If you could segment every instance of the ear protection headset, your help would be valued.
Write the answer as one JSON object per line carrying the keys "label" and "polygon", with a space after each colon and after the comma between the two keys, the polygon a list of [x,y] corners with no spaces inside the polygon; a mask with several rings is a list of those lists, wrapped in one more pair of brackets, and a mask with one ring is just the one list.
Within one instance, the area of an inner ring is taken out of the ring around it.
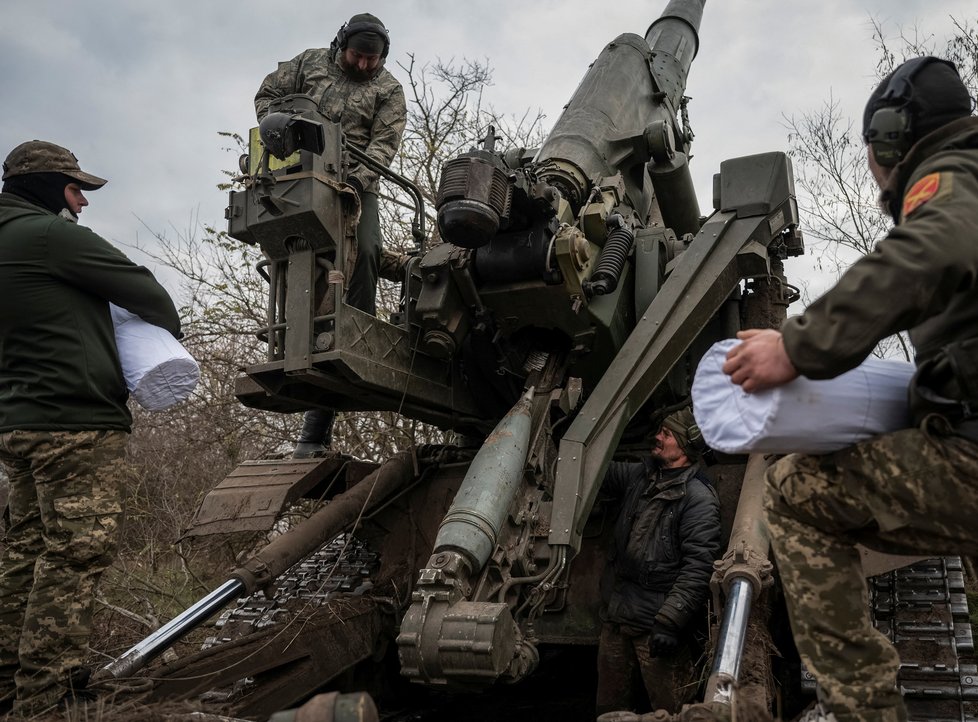
{"label": "ear protection headset", "polygon": [[898,68],[890,78],[882,94],[876,102],[881,106],[873,114],[865,134],[865,140],[869,143],[876,163],[884,167],[892,167],[899,163],[915,141],[913,123],[913,116],[909,106],[914,94],[913,78],[926,66],[935,62],[943,63],[958,71],[952,63],[938,58],[928,56],[910,60]]}
{"label": "ear protection headset", "polygon": [[334,43],[338,48],[343,49],[347,47],[347,42],[351,36],[361,32],[372,32],[381,36],[384,42],[384,46],[381,56],[382,60],[386,58],[388,54],[390,46],[389,31],[382,25],[371,22],[358,22],[354,23],[344,23],[338,31]]}

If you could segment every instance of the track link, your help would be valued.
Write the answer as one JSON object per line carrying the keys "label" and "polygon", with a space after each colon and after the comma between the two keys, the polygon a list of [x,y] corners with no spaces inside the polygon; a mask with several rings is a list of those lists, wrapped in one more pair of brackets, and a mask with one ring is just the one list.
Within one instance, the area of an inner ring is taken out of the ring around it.
{"label": "track link", "polygon": [[273,597],[259,593],[238,600],[236,605],[222,613],[214,625],[216,634],[204,640],[202,649],[239,639],[248,634],[287,620],[302,608],[313,608],[321,606],[341,595],[361,596],[374,588],[370,577],[379,565],[378,555],[350,535],[341,534],[312,554],[297,563],[275,581]]}
{"label": "track link", "polygon": [[[871,578],[868,582],[875,625],[897,648],[901,660],[898,682],[907,707],[910,722],[978,722],[978,668],[975,663],[974,643],[965,588],[963,566],[960,557],[945,557],[927,560]],[[802,689],[814,695],[816,687],[815,679],[804,669]]]}

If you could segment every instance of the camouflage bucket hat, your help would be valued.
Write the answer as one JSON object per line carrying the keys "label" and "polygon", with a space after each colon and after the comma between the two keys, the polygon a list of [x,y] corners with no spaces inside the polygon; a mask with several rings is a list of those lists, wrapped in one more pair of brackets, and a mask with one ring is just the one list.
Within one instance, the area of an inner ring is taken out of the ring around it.
{"label": "camouflage bucket hat", "polygon": [[95,190],[106,184],[106,180],[82,171],[76,157],[67,149],[49,142],[34,140],[19,145],[10,152],[3,164],[2,180],[21,175],[44,172],[54,172],[61,173],[77,181],[82,190]]}

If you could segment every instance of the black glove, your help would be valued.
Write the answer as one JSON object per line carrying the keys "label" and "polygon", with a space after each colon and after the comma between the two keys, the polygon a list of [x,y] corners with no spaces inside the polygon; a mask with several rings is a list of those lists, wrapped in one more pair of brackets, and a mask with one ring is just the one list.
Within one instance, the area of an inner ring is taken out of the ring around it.
{"label": "black glove", "polygon": [[650,634],[649,645],[649,652],[652,657],[668,656],[674,654],[677,650],[679,646],[679,631],[669,625],[664,624],[660,622],[656,622]]}

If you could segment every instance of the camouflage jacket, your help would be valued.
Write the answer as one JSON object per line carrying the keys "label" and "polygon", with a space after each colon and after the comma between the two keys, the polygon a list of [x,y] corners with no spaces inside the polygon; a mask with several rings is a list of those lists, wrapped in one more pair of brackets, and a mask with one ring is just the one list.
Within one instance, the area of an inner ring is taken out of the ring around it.
{"label": "camouflage jacket", "polygon": [[[916,351],[918,366],[942,353],[948,345],[978,337],[978,117],[957,120],[921,138],[893,171],[881,197],[897,223],[872,252],[856,261],[833,288],[809,306],[802,315],[788,318],[782,326],[785,348],[793,364],[804,376],[815,379],[832,378],[858,365],[871,352],[878,341],[901,330],[908,330]],[[951,398],[960,398],[952,388],[942,390]],[[978,356],[970,366],[978,369]]]}
{"label": "camouflage jacket", "polygon": [[177,335],[181,332],[179,316],[167,292],[146,268],[138,266],[97,234],[8,192],[0,195],[0,327],[0,432],[15,430],[130,430],[131,417],[126,404],[128,394],[121,370],[109,307],[110,301]]}
{"label": "camouflage jacket", "polygon": [[613,547],[610,552],[608,569],[602,580],[603,615],[606,620],[646,630],[651,629],[659,615],[678,630],[685,627],[691,617],[707,598],[714,562],[720,551],[719,498],[697,464],[674,472],[655,469],[650,459],[642,463],[613,462],[602,486],[602,491],[623,500],[615,527]]}
{"label": "camouflage jacket", "polygon": [[[305,50],[289,62],[280,63],[277,69],[265,78],[255,97],[255,106],[258,119],[263,119],[272,100],[292,94],[306,94],[315,100],[324,116],[340,124],[348,142],[365,151],[369,157],[385,166],[390,166],[399,148],[406,123],[406,105],[402,86],[383,66],[371,81],[357,82],[349,78],[338,63],[338,53],[326,48]],[[377,173],[352,161],[349,175],[358,178],[365,190],[376,192]]]}

